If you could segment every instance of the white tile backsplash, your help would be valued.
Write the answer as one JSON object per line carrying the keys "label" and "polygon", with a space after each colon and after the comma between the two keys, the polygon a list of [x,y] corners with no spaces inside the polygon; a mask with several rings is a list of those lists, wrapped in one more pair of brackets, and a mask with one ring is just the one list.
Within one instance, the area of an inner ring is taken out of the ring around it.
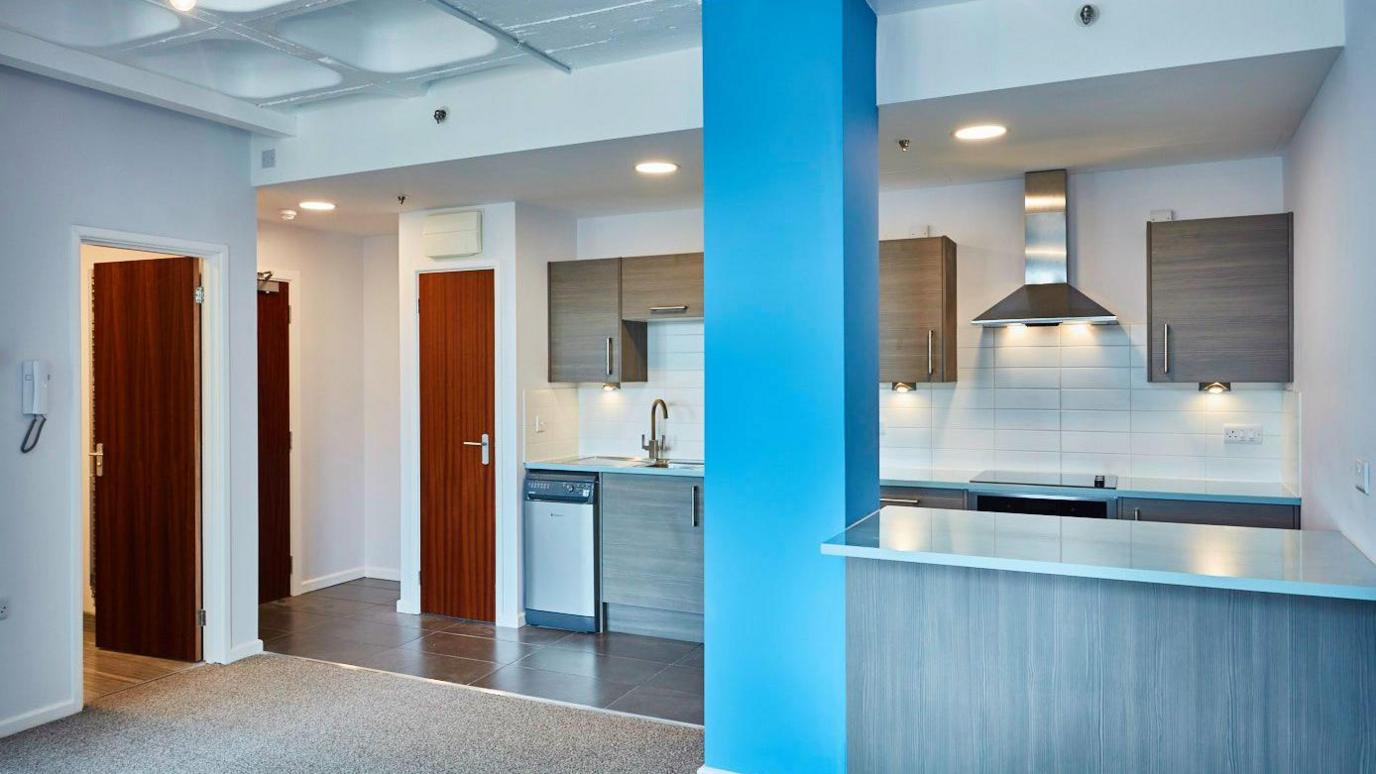
{"label": "white tile backsplash", "polygon": [[[1149,477],[1299,482],[1298,394],[1281,385],[1237,385],[1233,393],[1206,396],[1192,384],[1153,384],[1146,382],[1145,325],[983,329],[965,325],[958,333],[959,382],[918,386],[911,392],[895,393],[886,385],[879,386],[881,463],[893,467],[973,470],[998,467],[1035,471],[1098,472]],[[606,393],[595,385],[545,390],[527,398],[528,417],[536,406],[554,418],[569,413],[568,403],[576,396],[577,453],[641,456],[640,435],[648,431],[649,405],[660,396],[670,405],[670,419],[663,423],[673,458],[703,458],[703,330],[701,321],[656,322],[649,326],[649,381]],[[1261,425],[1263,442],[1255,445],[1223,443],[1224,424]],[[568,440],[547,426],[540,438],[527,431],[527,449],[567,447]]]}

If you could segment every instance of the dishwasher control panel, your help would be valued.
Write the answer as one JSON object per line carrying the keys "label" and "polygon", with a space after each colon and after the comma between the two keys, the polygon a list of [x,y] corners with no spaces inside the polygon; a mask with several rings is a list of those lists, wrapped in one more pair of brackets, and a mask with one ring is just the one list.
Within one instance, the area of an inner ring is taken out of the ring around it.
{"label": "dishwasher control panel", "polygon": [[596,479],[543,476],[527,476],[524,489],[524,499],[528,501],[592,502],[595,496],[596,488]]}

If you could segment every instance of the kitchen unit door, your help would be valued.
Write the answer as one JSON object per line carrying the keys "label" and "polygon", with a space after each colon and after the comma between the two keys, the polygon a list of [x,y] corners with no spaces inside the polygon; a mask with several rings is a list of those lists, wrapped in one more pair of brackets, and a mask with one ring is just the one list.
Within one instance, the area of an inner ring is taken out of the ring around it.
{"label": "kitchen unit door", "polygon": [[879,244],[879,289],[880,381],[892,383],[948,382],[956,380],[956,244],[945,236],[884,241]]}
{"label": "kitchen unit door", "polygon": [[647,321],[704,317],[703,253],[631,257],[622,258],[622,315],[624,319]]}
{"label": "kitchen unit door", "polygon": [[1128,520],[1255,527],[1259,528],[1300,529],[1300,510],[1298,506],[1287,505],[1136,498],[1124,498],[1119,501],[1119,518]]}
{"label": "kitchen unit door", "polygon": [[1155,382],[1292,382],[1292,214],[1267,215],[1148,223],[1149,380]]}
{"label": "kitchen unit door", "polygon": [[622,261],[618,259],[553,262],[549,264],[549,382],[597,382],[614,384],[645,381],[647,377],[646,358],[646,330],[644,322],[623,320],[621,312]]}
{"label": "kitchen unit door", "polygon": [[704,482],[701,478],[640,474],[609,474],[602,476],[601,527],[602,536],[601,585],[608,629],[654,636],[701,641],[704,568]]}

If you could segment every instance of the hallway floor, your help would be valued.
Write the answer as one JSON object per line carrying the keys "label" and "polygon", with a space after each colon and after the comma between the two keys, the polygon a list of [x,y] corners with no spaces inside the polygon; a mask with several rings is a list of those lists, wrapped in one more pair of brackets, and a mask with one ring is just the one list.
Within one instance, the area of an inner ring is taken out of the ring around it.
{"label": "hallway floor", "polygon": [[395,612],[400,585],[392,581],[363,579],[260,605],[260,636],[268,651],[499,690],[506,692],[701,725],[703,714],[702,646],[694,643],[616,633],[592,635],[529,627],[514,629],[434,615],[408,615]]}
{"label": "hallway floor", "polygon": [[197,666],[192,663],[124,653],[98,648],[95,643],[94,618],[87,614],[84,618],[83,645],[83,669],[84,699],[85,703]]}

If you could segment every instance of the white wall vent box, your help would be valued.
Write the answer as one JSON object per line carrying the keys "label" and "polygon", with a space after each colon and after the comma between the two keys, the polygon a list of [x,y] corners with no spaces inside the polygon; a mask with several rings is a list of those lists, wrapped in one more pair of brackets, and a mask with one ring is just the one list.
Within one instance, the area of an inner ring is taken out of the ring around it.
{"label": "white wall vent box", "polygon": [[439,259],[470,256],[482,253],[482,212],[475,210],[453,213],[432,215],[425,218],[423,230],[423,245],[426,256]]}

